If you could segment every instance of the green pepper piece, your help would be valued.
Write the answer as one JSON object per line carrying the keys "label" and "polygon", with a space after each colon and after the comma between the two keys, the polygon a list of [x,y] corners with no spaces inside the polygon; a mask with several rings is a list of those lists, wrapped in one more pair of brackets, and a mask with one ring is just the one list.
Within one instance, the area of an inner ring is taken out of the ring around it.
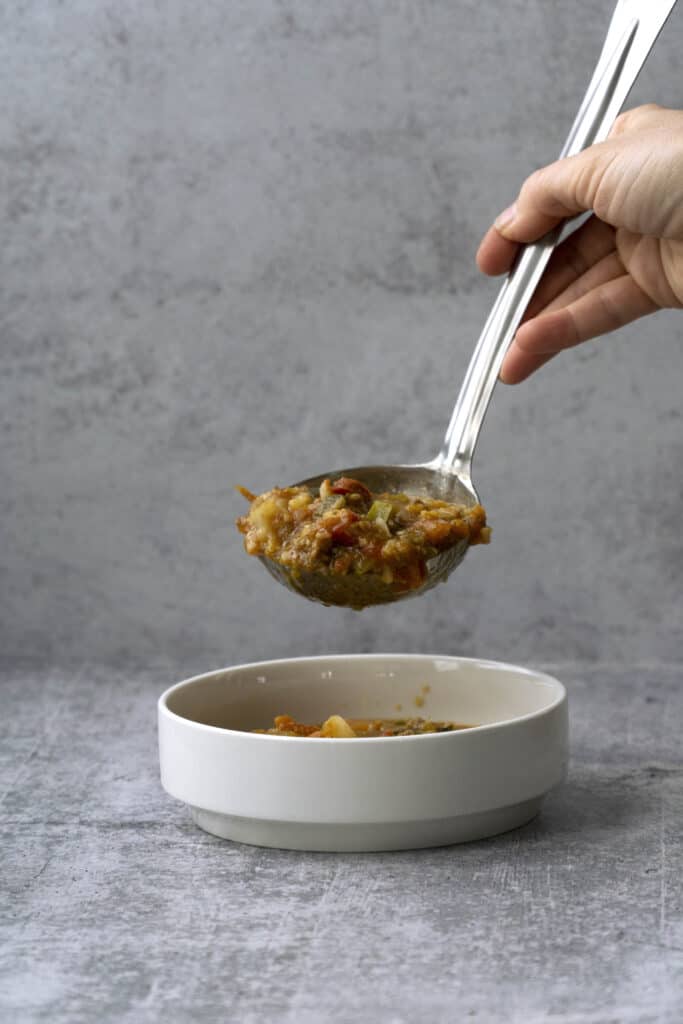
{"label": "green pepper piece", "polygon": [[393,507],[390,501],[374,500],[367,514],[367,518],[373,521],[377,519],[381,519],[385,522],[387,522],[392,514]]}

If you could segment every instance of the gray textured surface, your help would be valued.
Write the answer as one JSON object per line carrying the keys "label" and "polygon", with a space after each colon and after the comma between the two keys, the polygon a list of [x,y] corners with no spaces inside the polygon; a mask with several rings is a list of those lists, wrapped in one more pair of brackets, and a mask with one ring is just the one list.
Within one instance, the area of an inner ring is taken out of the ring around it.
{"label": "gray textured surface", "polygon": [[15,1024],[134,1024],[228,1020],[237,1024],[376,1024],[443,1024],[471,1018],[489,1024],[679,1024],[683,1016],[683,772],[679,725],[683,711],[683,669],[567,665],[556,670],[569,688],[574,757],[567,786],[548,800],[540,818],[528,827],[492,841],[409,854],[351,855],[298,854],[227,844],[195,829],[184,807],[160,790],[155,744],[155,699],[174,675],[159,668],[136,673],[86,667],[76,673],[6,665],[2,674],[3,714],[0,730],[2,814],[2,953],[0,961],[0,1019]]}
{"label": "gray textured surface", "polygon": [[[343,462],[425,458],[437,449],[466,363],[496,288],[473,268],[477,239],[529,170],[554,157],[574,114],[611,7],[607,2],[397,3],[303,0],[150,4],[30,0],[0,7],[0,196],[0,649],[70,662],[166,659],[173,671],[33,671],[8,664],[2,678],[0,765],[3,820],[0,1020],[65,1024],[228,1019],[240,1024],[468,1019],[569,1024],[678,1021],[683,1017],[681,670],[566,667],[572,702],[574,764],[569,784],[532,827],[493,842],[421,854],[362,857],[296,855],[229,846],[197,831],[157,784],[153,702],[164,685],[183,674],[245,659],[334,650],[431,650],[539,662],[546,659],[679,660],[681,649],[683,422],[680,407],[683,317],[667,313],[568,355],[519,390],[498,389],[477,457],[477,481],[496,530],[491,549],[473,551],[449,586],[410,604],[358,614],[320,609],[283,592],[244,554],[229,522],[240,509],[232,483],[259,489]],[[676,11],[632,98],[682,107],[683,14]]]}
{"label": "gray textured surface", "polygon": [[[498,389],[481,444],[475,475],[496,531],[492,548],[473,552],[449,586],[411,604],[357,614],[313,607],[277,588],[258,564],[247,559],[230,521],[242,509],[232,484],[259,489],[343,462],[422,459],[434,453],[495,286],[477,275],[473,258],[478,237],[527,172],[555,156],[584,88],[612,4],[596,0],[561,5],[542,2],[315,3],[310,0],[149,4],[29,0],[0,10],[0,176],[4,218],[0,260],[0,640],[5,651],[67,659],[194,658],[198,668],[246,659],[332,650],[430,650],[511,658],[678,658],[683,637],[679,597],[682,574],[683,422],[680,408],[683,316],[667,313],[567,356],[520,390]],[[676,10],[633,97],[682,106],[683,12]]]}

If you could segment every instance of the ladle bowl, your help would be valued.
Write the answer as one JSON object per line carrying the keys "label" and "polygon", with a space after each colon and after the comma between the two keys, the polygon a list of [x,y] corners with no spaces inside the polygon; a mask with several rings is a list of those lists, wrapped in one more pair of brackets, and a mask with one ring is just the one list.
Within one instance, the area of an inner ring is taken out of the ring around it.
{"label": "ladle bowl", "polygon": [[[469,545],[465,538],[456,545],[440,553],[426,563],[427,575],[421,587],[400,591],[377,575],[327,575],[311,572],[292,573],[289,568],[266,556],[261,556],[261,560],[273,577],[285,586],[310,599],[328,605],[338,605],[359,609],[370,605],[383,604],[422,594],[447,578],[463,559]],[[443,472],[436,462],[420,465],[383,465],[346,468],[304,480],[297,485],[317,489],[325,478],[335,479],[344,476],[359,480],[372,492],[401,492],[416,496],[436,498],[470,507],[480,503],[472,487],[466,486],[462,479],[452,473]]]}

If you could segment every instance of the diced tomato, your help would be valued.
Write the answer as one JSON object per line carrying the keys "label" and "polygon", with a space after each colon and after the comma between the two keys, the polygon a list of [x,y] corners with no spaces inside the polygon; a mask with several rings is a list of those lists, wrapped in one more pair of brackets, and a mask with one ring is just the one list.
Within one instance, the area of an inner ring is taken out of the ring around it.
{"label": "diced tomato", "polygon": [[350,528],[360,517],[351,510],[345,509],[342,513],[338,521],[331,529],[331,536],[333,544],[344,546],[352,546],[357,543],[357,538],[355,534]]}
{"label": "diced tomato", "polygon": [[335,544],[349,547],[355,545],[356,539],[349,530],[346,524],[340,523],[332,529],[331,534],[334,545]]}
{"label": "diced tomato", "polygon": [[342,477],[332,483],[331,489],[334,494],[348,494],[357,493],[363,496],[367,501],[371,500],[371,493],[367,487],[359,481],[352,478]]}

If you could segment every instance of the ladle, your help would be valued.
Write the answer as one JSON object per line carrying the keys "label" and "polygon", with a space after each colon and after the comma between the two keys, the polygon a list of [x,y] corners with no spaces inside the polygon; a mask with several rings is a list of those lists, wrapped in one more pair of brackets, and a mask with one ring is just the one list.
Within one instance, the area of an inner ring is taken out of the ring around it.
{"label": "ladle", "polygon": [[[325,478],[350,477],[360,480],[373,492],[391,491],[434,497],[469,506],[480,503],[470,475],[474,451],[500,368],[527,306],[557,243],[574,231],[580,222],[576,219],[558,227],[537,242],[523,247],[495,302],[471,358],[440,452],[429,462],[413,465],[373,465],[329,470],[299,483],[316,489]],[[567,157],[605,139],[676,0],[619,0],[614,11],[599,60],[560,157]],[[326,575],[315,573],[292,574],[287,568],[263,555],[262,560],[277,581],[310,599],[329,604],[360,608],[420,594],[447,578],[463,559],[468,546],[465,540],[428,561],[426,581],[417,589],[397,593],[377,575]]]}

